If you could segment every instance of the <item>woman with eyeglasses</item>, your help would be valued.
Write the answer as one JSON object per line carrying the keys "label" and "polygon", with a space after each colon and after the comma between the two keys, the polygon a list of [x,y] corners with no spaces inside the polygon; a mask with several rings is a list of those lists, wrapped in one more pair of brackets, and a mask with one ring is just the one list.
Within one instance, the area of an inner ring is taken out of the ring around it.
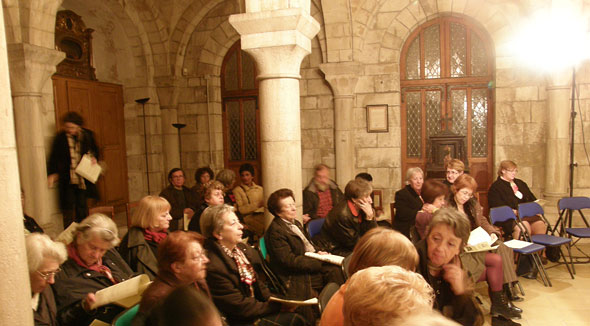
{"label": "woman with eyeglasses", "polygon": [[464,174],[465,166],[465,165],[461,160],[457,159],[452,159],[447,163],[446,168],[446,177],[444,181],[443,179],[443,183],[449,187],[449,189],[458,177]]}
{"label": "woman with eyeglasses", "polygon": [[[516,163],[509,160],[505,160],[501,162],[497,172],[498,176],[497,180],[491,185],[488,194],[488,202],[490,208],[504,206],[508,206],[512,208],[516,215],[518,214],[517,210],[519,204],[524,203],[536,201],[537,199],[523,180],[516,178],[518,171]],[[547,227],[540,216],[535,216],[531,217],[526,217],[521,220],[529,235],[541,234],[545,234]],[[505,235],[512,235],[512,238],[519,239],[520,235],[520,229],[512,220],[499,225],[503,228]]]}
{"label": "woman with eyeglasses", "polygon": [[457,178],[451,187],[452,194],[449,200],[449,207],[453,208],[466,215],[469,221],[471,231],[479,227],[483,229],[490,235],[494,234],[498,237],[496,253],[486,252],[467,253],[460,256],[463,264],[469,272],[473,282],[487,281],[490,291],[490,296],[492,300],[492,315],[499,314],[506,318],[520,318],[521,309],[513,305],[510,301],[523,301],[520,297],[512,295],[511,284],[518,280],[515,271],[513,251],[501,242],[501,229],[490,224],[488,220],[483,214],[483,208],[473,195],[477,188],[477,183],[473,177],[463,174]]}
{"label": "woman with eyeglasses", "polygon": [[262,263],[260,255],[251,247],[241,242],[243,228],[236,215],[232,206],[225,204],[207,208],[203,213],[200,221],[202,234],[207,238],[204,246],[207,251],[210,262],[207,267],[207,274],[206,279],[214,302],[218,309],[227,319],[228,325],[288,326],[303,326],[308,324],[302,316],[292,312],[296,307],[270,301],[271,293],[257,274],[255,267]]}
{"label": "woman with eyeglasses", "polygon": [[109,324],[117,314],[123,311],[122,307],[112,304],[107,305],[93,309],[89,308],[96,302],[95,292],[126,280],[133,276],[133,272],[114,248],[119,242],[117,227],[112,219],[102,214],[92,214],[77,225],[72,243],[67,246],[68,259],[61,267],[62,271],[57,275],[53,287],[58,309],[58,319],[62,326],[73,325],[78,326],[89,325],[95,318]]}
{"label": "woman with eyeglasses", "polygon": [[67,253],[63,243],[53,241],[46,235],[38,233],[33,233],[25,236],[25,241],[30,280],[32,295],[32,306],[35,326],[42,325],[54,326],[58,325],[56,304],[50,284],[54,284],[56,275],[60,270],[59,266],[67,259]]}
{"label": "woman with eyeglasses", "polygon": [[143,293],[138,312],[131,325],[144,325],[147,317],[154,308],[174,290],[181,287],[192,285],[197,290],[210,298],[209,290],[205,281],[206,271],[206,267],[209,260],[203,248],[204,237],[196,232],[176,231],[169,234],[160,244],[158,248],[158,273],[156,278]]}
{"label": "woman with eyeglasses", "polygon": [[132,215],[130,229],[121,242],[119,248],[119,252],[123,258],[131,268],[135,272],[148,275],[151,281],[154,279],[158,271],[157,263],[156,259],[159,243],[167,237],[171,218],[170,211],[171,207],[167,200],[162,197],[148,195],[141,199],[138,206]]}

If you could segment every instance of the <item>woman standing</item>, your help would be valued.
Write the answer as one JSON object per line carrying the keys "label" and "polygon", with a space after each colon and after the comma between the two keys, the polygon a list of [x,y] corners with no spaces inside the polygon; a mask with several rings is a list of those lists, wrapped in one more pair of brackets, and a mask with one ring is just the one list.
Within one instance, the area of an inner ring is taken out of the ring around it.
{"label": "woman standing", "polygon": [[302,316],[291,312],[295,307],[283,306],[277,302],[268,301],[271,295],[269,290],[260,280],[253,266],[262,263],[258,254],[253,248],[241,242],[243,228],[234,212],[231,206],[225,204],[207,208],[201,217],[201,231],[206,238],[204,247],[208,251],[210,262],[207,268],[207,275],[206,279],[215,304],[227,320],[230,325],[280,325],[285,326],[308,325]]}
{"label": "woman standing", "polygon": [[133,271],[142,274],[147,274],[152,281],[154,279],[158,271],[156,259],[159,243],[166,238],[171,218],[170,213],[171,206],[166,199],[156,196],[146,196],[140,200],[139,204],[131,218],[131,227],[123,239],[118,250],[122,257]]}

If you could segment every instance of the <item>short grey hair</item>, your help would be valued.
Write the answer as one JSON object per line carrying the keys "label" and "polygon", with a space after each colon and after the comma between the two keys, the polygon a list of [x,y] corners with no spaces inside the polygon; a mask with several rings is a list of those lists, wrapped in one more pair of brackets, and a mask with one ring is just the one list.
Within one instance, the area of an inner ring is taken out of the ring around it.
{"label": "short grey hair", "polygon": [[406,178],[405,180],[407,184],[410,180],[414,175],[414,174],[418,173],[422,174],[422,177],[424,177],[424,173],[422,169],[419,167],[411,167],[413,168],[409,168],[406,173]]}
{"label": "short grey hair", "polygon": [[31,233],[25,237],[25,242],[29,272],[37,271],[42,265],[44,260],[48,258],[53,259],[60,265],[67,260],[67,253],[64,243],[53,241],[48,235],[39,233]]}
{"label": "short grey hair", "polygon": [[76,241],[80,241],[84,243],[89,241],[95,237],[98,237],[102,240],[111,244],[111,248],[116,246],[121,241],[118,237],[118,230],[116,225],[112,219],[103,214],[96,213],[89,216],[79,223],[76,229]]}
{"label": "short grey hair", "polygon": [[215,239],[214,234],[219,234],[225,224],[224,216],[235,211],[235,207],[225,204],[221,204],[223,205],[212,206],[205,209],[202,214],[200,218],[200,226],[202,235],[208,238]]}

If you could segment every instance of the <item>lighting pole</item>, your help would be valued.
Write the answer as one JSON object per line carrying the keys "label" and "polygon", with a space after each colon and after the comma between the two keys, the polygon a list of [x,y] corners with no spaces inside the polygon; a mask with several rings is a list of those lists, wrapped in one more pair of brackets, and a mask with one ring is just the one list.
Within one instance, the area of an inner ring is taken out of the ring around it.
{"label": "lighting pole", "polygon": [[142,98],[140,99],[136,99],[135,101],[140,104],[142,105],[143,128],[144,134],[144,148],[145,152],[146,174],[148,192],[148,196],[150,193],[149,170],[147,140],[146,125],[145,104],[147,102],[151,99],[149,98]]}
{"label": "lighting pole", "polygon": [[181,147],[182,149],[181,142],[181,129],[187,126],[185,125],[187,124],[177,123],[173,123],[172,126],[176,128],[177,128],[178,136],[178,147],[179,153],[180,167],[182,170],[182,156]]}

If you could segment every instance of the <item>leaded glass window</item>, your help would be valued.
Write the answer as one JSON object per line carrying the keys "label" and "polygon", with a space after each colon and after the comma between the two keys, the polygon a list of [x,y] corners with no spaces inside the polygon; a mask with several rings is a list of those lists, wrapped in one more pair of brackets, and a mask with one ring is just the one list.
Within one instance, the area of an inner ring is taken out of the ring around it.
{"label": "leaded glass window", "polygon": [[406,73],[408,79],[420,79],[420,39],[418,36],[412,43],[410,47],[409,47],[406,64]]}
{"label": "leaded glass window", "polygon": [[424,45],[425,51],[424,57],[425,73],[424,71],[425,78],[440,78],[441,66],[440,41],[440,32],[439,25],[433,25],[425,30],[424,35]]}
{"label": "leaded glass window", "polygon": [[462,77],[466,75],[466,55],[467,51],[466,46],[466,30],[464,25],[456,23],[450,23],[451,29],[451,45],[450,43],[451,50],[450,59],[451,73],[451,77]]}
{"label": "leaded glass window", "polygon": [[472,114],[471,125],[472,144],[471,148],[472,156],[477,157],[486,157],[488,152],[487,143],[487,133],[488,123],[487,119],[488,115],[488,93],[487,89],[473,89],[471,96],[471,110]]}
{"label": "leaded glass window", "polygon": [[421,157],[422,132],[421,103],[421,92],[408,92],[406,95],[407,123],[406,121],[407,129],[407,157]]}

